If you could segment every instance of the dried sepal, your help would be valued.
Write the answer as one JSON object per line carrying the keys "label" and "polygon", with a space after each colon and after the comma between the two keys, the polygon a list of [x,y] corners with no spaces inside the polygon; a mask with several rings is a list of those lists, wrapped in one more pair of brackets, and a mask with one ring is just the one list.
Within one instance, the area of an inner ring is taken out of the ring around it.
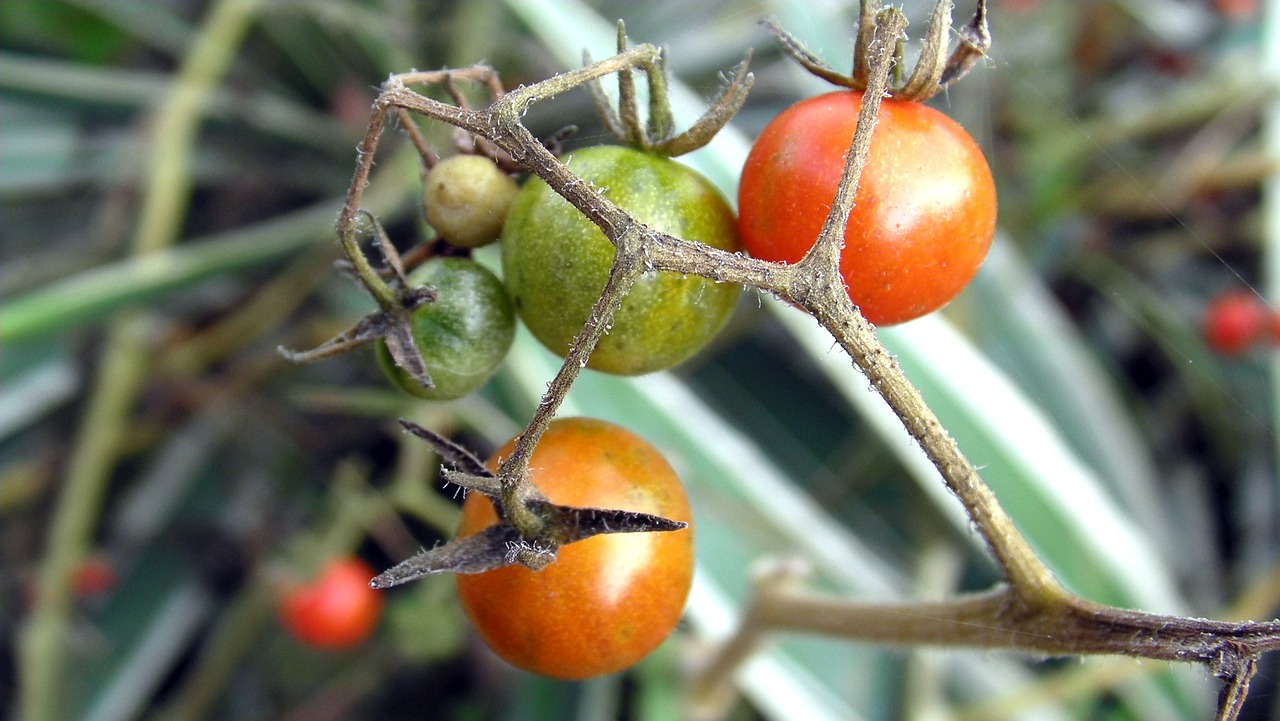
{"label": "dried sepal", "polygon": [[975,66],[978,61],[986,56],[986,50],[990,48],[992,41],[988,20],[985,0],[979,0],[974,16],[970,22],[958,31],[959,45],[950,58],[940,80],[940,86],[944,88],[963,77]]}
{"label": "dried sepal", "polygon": [[478,491],[489,497],[496,507],[501,507],[501,485],[496,476],[486,470],[485,473],[471,473],[449,469],[442,469],[441,475],[445,482],[454,484],[468,491]]}
{"label": "dried sepal", "polygon": [[728,124],[742,107],[754,82],[754,77],[749,71],[749,66],[752,55],[749,50],[743,60],[733,68],[731,79],[705,113],[685,131],[656,145],[654,149],[662,154],[673,157],[685,154],[702,147],[712,140],[719,131]]}
{"label": "dried sepal", "polygon": [[670,105],[666,100],[669,96],[666,65],[666,48],[661,48],[655,65],[647,70],[646,78],[650,89],[647,125],[647,135],[651,143],[659,143],[670,139],[675,131],[675,120]]}
{"label": "dried sepal", "polygon": [[[667,156],[679,156],[706,145],[733,118],[743,105],[754,78],[747,70],[751,56],[750,52],[733,70],[732,79],[706,112],[686,131],[675,135],[674,115],[670,107],[665,51],[659,50],[655,59],[643,66],[649,91],[648,122],[641,124],[633,70],[626,68],[617,71],[619,94],[618,107],[616,112],[598,80],[589,80],[585,83],[592,94],[601,121],[612,134],[628,146]],[[617,46],[619,55],[628,49],[624,23],[618,22]],[[590,54],[583,52],[584,64],[590,64]]]}
{"label": "dried sepal", "polygon": [[[574,125],[567,125],[539,140],[540,144],[545,148],[554,156],[559,157],[564,153],[564,147],[567,141],[577,134],[579,130],[578,126]],[[510,161],[508,155],[508,162],[511,167],[507,168],[500,163],[499,166],[513,172],[518,169],[516,165]]]}
{"label": "dried sepal", "polygon": [[378,575],[369,583],[373,588],[384,589],[430,575],[445,573],[469,574],[480,573],[510,565],[522,565],[536,571],[544,568],[556,559],[560,547],[601,534],[675,531],[686,527],[687,523],[649,514],[612,509],[584,508],[557,505],[541,499],[526,501],[526,507],[545,520],[544,527],[547,531],[544,536],[532,539],[524,538],[505,520],[476,533],[421,552]]}
{"label": "dried sepal", "polygon": [[481,460],[464,447],[441,434],[406,419],[401,418],[398,422],[408,432],[428,442],[441,457],[444,463],[463,473],[490,478],[494,477]]}
{"label": "dried sepal", "polygon": [[479,533],[423,551],[383,572],[370,581],[370,587],[377,589],[385,589],[427,576],[445,573],[479,573],[509,565],[513,560],[509,549],[521,542],[519,534],[510,525],[498,524],[485,529]]}
{"label": "dried sepal", "polygon": [[280,345],[277,350],[285,359],[295,363],[311,363],[346,353],[369,342],[385,336],[388,326],[388,320],[385,314],[378,312],[363,318],[352,327],[315,348],[302,351],[295,351]]}
{"label": "dried sepal", "polygon": [[537,499],[526,502],[526,506],[546,520],[546,527],[552,530],[551,539],[558,545],[564,545],[602,534],[676,531],[687,527],[687,523],[651,514],[613,509],[563,506]]}
{"label": "dried sepal", "polygon": [[[290,362],[314,362],[345,353],[372,341],[382,339],[396,364],[427,389],[434,387],[421,352],[413,339],[412,320],[414,311],[422,305],[436,300],[437,294],[434,288],[424,286],[410,287],[403,260],[376,218],[367,210],[359,208],[358,213],[369,219],[375,231],[377,245],[383,260],[383,271],[391,281],[386,287],[391,298],[387,306],[364,317],[351,328],[317,347],[304,351],[296,351],[280,346],[277,351]],[[358,282],[375,297],[380,297],[363,277],[357,277]]]}
{"label": "dried sepal", "polygon": [[[934,7],[918,61],[905,81],[901,81],[901,68],[895,64],[893,81],[889,85],[889,95],[902,99],[921,101],[929,99],[968,73],[991,45],[991,40],[985,0],[979,0],[973,19],[959,31],[959,43],[953,51],[948,52],[953,3],[948,0],[938,0]],[[861,91],[867,88],[869,59],[875,52],[874,44],[879,15],[885,11],[880,0],[861,0],[852,72],[848,76],[833,69],[809,51],[793,36],[771,20],[763,21],[764,26],[778,41],[784,53],[812,74],[835,85]],[[895,38],[895,59],[901,61],[903,38]]]}
{"label": "dried sepal", "polygon": [[941,77],[948,62],[946,50],[952,17],[952,4],[948,2],[938,2],[934,7],[923,41],[923,47],[918,60],[908,79],[901,87],[900,94],[906,97],[930,97],[939,91]]}
{"label": "dried sepal", "polygon": [[401,288],[409,287],[402,258],[379,221],[371,211],[362,208],[359,212],[367,218],[374,229],[377,245],[385,266],[390,272]]}
{"label": "dried sepal", "polygon": [[[602,123],[609,132],[616,137],[621,138],[625,137],[627,132],[614,108],[599,79],[590,79],[585,84],[592,97],[597,114]],[[584,49],[582,56],[584,65],[589,65],[593,62],[589,52]]]}
{"label": "dried sepal", "polygon": [[793,35],[780,26],[776,21],[770,18],[760,21],[764,28],[774,37],[786,55],[799,64],[807,71],[817,77],[838,86],[853,88],[858,87],[855,77],[843,74],[831,67],[811,52]]}
{"label": "dried sepal", "polygon": [[534,495],[522,502],[523,509],[538,519],[539,534],[531,537],[522,536],[508,520],[501,501],[502,490],[500,481],[476,456],[445,436],[403,418],[400,423],[407,431],[431,444],[445,462],[456,470],[446,469],[441,472],[445,480],[490,498],[500,522],[478,533],[426,550],[380,574],[370,584],[375,588],[386,588],[429,575],[443,573],[479,573],[508,565],[521,565],[538,571],[556,559],[559,547],[603,534],[676,531],[686,527],[687,523],[645,513],[624,510],[566,506],[552,503],[533,487]]}
{"label": "dried sepal", "polygon": [[[633,72],[625,67],[617,72],[619,99],[619,115],[624,133],[622,138],[625,143],[633,147],[647,148],[651,142],[639,120],[639,109]],[[623,21],[619,20],[617,26],[617,51],[620,55],[627,50],[627,40]]]}
{"label": "dried sepal", "polygon": [[408,317],[402,322],[394,322],[389,325],[383,339],[389,353],[395,364],[418,382],[423,388],[431,389],[435,387],[424,359],[414,340]]}

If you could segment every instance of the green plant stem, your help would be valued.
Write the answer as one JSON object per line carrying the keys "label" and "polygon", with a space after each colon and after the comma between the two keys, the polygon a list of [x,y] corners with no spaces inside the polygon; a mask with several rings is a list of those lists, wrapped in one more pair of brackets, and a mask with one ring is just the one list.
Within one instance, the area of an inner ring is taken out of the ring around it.
{"label": "green plant stem", "polygon": [[14,343],[59,333],[74,325],[95,320],[105,313],[138,303],[209,277],[270,262],[316,242],[318,238],[327,236],[337,205],[330,201],[267,221],[252,227],[186,243],[174,249],[134,256],[80,273],[0,304],[0,343]]}
{"label": "green plant stem", "polygon": [[191,196],[191,169],[195,140],[205,107],[249,28],[257,5],[257,0],[222,0],[211,8],[205,24],[188,53],[176,78],[170,95],[156,118],[145,186],[146,190],[134,244],[136,254],[154,252],[172,245],[178,238]]}
{"label": "green plant stem", "polygon": [[[20,677],[20,716],[27,721],[51,721],[62,715],[62,686],[72,601],[69,584],[76,565],[85,557],[128,422],[127,417],[150,364],[146,318],[131,312],[115,321],[109,331],[102,364],[68,466],[67,478],[54,511],[38,586],[37,602],[23,629]],[[158,114],[149,156],[152,162],[133,248],[136,255],[158,252],[176,241],[189,198],[191,147],[205,100],[247,31],[255,4],[254,0],[224,0],[215,5],[175,81],[173,93]]]}
{"label": "green plant stem", "polygon": [[[279,596],[279,583],[267,569],[259,567],[218,621],[190,671],[167,703],[153,715],[153,721],[195,721],[206,717],[242,666],[244,658],[258,645],[273,616]],[[358,462],[347,461],[337,465],[326,497],[330,514],[326,515],[317,536],[307,538],[298,564],[316,573],[329,560],[350,555],[367,533],[377,516],[390,510],[386,500],[368,486],[368,469]]]}
{"label": "green plant stem", "polygon": [[114,342],[106,348],[67,469],[66,478],[49,529],[47,545],[38,581],[37,601],[23,627],[20,650],[20,717],[29,721],[49,721],[65,716],[62,669],[70,634],[68,621],[74,600],[69,581],[77,565],[86,557],[111,472],[127,427],[124,419],[145,379],[147,363],[147,318],[135,315],[118,321],[112,331]]}
{"label": "green plant stem", "polygon": [[259,573],[241,590],[215,625],[209,641],[201,648],[196,665],[185,677],[184,681],[164,707],[151,717],[159,721],[192,721],[203,718],[221,696],[228,682],[241,667],[246,656],[260,642],[274,612],[276,593],[271,581]]}

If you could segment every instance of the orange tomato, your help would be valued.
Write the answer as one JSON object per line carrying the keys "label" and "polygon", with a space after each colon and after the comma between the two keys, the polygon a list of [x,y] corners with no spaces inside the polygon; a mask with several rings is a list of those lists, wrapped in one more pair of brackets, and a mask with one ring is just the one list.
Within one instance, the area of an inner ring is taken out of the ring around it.
{"label": "orange tomato", "polygon": [[[692,527],[676,531],[599,535],[560,547],[558,559],[538,573],[516,564],[479,574],[456,576],[463,607],[483,640],[499,655],[516,666],[551,677],[579,679],[616,672],[635,664],[660,644],[673,630],[681,615],[691,585],[694,562]],[[601,420],[570,418],[553,421],[531,456],[530,479],[554,503],[579,507],[612,508],[648,513],[689,523],[692,519],[688,501],[677,474],[655,448],[628,430]],[[473,535],[498,521],[489,499],[474,492],[465,501],[459,537]],[[492,469],[514,448],[513,439],[487,462]]]}

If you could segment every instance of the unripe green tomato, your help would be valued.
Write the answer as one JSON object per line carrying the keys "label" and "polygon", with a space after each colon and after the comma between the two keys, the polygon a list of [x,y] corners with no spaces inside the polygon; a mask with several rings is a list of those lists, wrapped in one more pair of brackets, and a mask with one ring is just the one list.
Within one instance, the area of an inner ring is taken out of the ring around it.
{"label": "unripe green tomato", "polygon": [[[552,351],[564,357],[606,284],[615,250],[601,230],[539,178],[526,183],[513,205],[502,235],[503,276],[520,316],[534,335]],[[597,370],[623,375],[637,375],[670,368],[700,351],[723,326],[735,306],[741,287],[691,275],[653,271],[644,273],[629,292],[587,364]],[[697,172],[668,158],[621,146],[598,146],[570,153],[563,160],[573,172],[593,184],[603,195],[649,227],[691,241],[698,241],[731,252],[740,248],[735,214],[718,190]]]}
{"label": "unripe green tomato", "polygon": [[409,276],[410,285],[433,287],[437,293],[437,300],[422,305],[414,311],[411,323],[414,341],[425,362],[434,387],[429,390],[395,364],[384,341],[377,341],[377,353],[380,365],[393,384],[412,395],[431,400],[449,400],[458,398],[477,390],[496,373],[511,346],[514,336],[514,313],[507,292],[502,283],[492,272],[470,259],[453,257],[437,257],[427,261]]}
{"label": "unripe green tomato", "polygon": [[515,181],[489,158],[476,155],[456,155],[437,163],[428,173],[424,182],[424,203],[427,219],[440,235],[456,246],[468,248],[480,247],[498,239],[509,209],[519,189]]}

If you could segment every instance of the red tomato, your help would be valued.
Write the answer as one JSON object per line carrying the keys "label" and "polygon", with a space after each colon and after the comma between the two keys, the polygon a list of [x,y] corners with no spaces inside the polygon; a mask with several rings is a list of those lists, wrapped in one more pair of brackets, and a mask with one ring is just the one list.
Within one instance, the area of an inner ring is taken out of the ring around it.
{"label": "red tomato", "polygon": [[294,637],[306,644],[323,650],[344,650],[360,644],[372,634],[381,616],[384,599],[381,593],[370,588],[368,583],[376,573],[360,559],[345,558],[332,560],[314,582],[290,590],[284,597],[281,606],[281,615],[285,626]]}
{"label": "red tomato", "polygon": [[1268,310],[1257,296],[1247,291],[1228,291],[1214,298],[1206,308],[1202,320],[1202,331],[1207,345],[1219,354],[1226,356],[1237,356],[1243,354],[1262,338],[1269,328]]}
{"label": "red tomato", "polygon": [[[456,576],[462,604],[482,639],[499,655],[516,666],[548,676],[575,680],[615,672],[637,663],[669,635],[680,618],[691,584],[694,560],[692,528],[677,531],[599,535],[560,547],[558,559],[538,573],[521,566],[507,566],[480,574]],[[691,512],[679,478],[658,451],[636,435],[614,424],[592,419],[570,418],[554,420],[534,451],[530,465],[531,481],[554,503],[582,507],[612,508],[649,513],[690,523]],[[471,493],[465,501],[459,537],[469,536],[497,522],[491,503],[482,494]],[[491,469],[514,448],[511,441],[488,461]]]}
{"label": "red tomato", "polygon": [[[967,285],[983,261],[995,232],[996,194],[988,163],[970,136],[948,116],[919,103],[886,99],[882,104],[867,163],[846,229],[840,268],[852,299],[869,321],[878,325],[905,322],[943,307]],[[744,246],[752,256],[770,261],[798,262],[816,241],[831,205],[855,128],[862,92],[839,91],[800,101],[775,118],[758,138],[745,164],[739,190],[739,221]]]}

